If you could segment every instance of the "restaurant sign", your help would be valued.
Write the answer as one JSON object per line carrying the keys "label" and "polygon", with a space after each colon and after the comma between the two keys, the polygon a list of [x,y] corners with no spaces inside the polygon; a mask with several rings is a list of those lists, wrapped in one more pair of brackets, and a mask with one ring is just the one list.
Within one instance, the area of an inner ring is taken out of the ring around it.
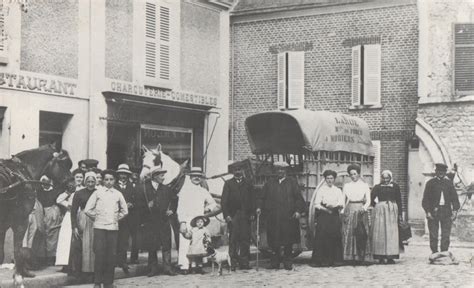
{"label": "restaurant sign", "polygon": [[53,94],[65,96],[75,96],[77,85],[76,83],[73,83],[74,79],[66,79],[52,78],[51,76],[47,75],[26,74],[22,72],[23,73],[0,73],[0,87],[9,89],[36,92],[49,94]]}
{"label": "restaurant sign", "polygon": [[135,84],[135,83],[119,81],[109,79],[108,81],[107,90],[113,92],[156,99],[171,101],[182,103],[206,106],[215,107],[217,106],[217,97],[209,95],[199,94],[173,90],[166,90],[160,89],[153,87]]}

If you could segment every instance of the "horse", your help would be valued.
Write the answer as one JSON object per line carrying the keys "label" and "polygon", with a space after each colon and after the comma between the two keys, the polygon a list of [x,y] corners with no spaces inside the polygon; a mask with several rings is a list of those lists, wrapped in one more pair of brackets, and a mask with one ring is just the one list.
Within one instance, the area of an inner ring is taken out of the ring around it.
{"label": "horse", "polygon": [[14,256],[16,264],[21,261],[19,253],[21,246],[28,224],[28,217],[33,208],[36,197],[35,185],[40,184],[39,180],[42,175],[46,175],[57,184],[62,184],[66,178],[71,177],[70,170],[72,166],[72,162],[66,150],[61,150],[54,144],[47,144],[38,148],[24,151],[12,156],[12,159],[0,159],[0,264],[2,264],[4,259],[4,244],[6,232],[10,227],[13,231],[14,247]]}

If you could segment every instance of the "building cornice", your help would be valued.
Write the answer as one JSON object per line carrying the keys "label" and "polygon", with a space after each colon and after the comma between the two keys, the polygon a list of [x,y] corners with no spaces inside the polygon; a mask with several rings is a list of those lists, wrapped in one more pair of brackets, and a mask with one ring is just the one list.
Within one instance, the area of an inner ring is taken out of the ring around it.
{"label": "building cornice", "polygon": [[416,5],[417,1],[415,0],[389,0],[385,1],[361,1],[324,5],[298,5],[286,7],[278,10],[274,9],[267,9],[237,12],[231,12],[231,24],[268,20],[299,17],[319,15],[358,11],[383,8],[392,7],[412,5]]}

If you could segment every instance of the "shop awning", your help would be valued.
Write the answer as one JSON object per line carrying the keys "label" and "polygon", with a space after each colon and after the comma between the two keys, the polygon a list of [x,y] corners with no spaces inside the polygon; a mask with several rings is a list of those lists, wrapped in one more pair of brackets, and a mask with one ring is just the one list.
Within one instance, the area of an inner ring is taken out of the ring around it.
{"label": "shop awning", "polygon": [[253,115],[247,118],[245,122],[246,130],[251,149],[254,154],[272,153],[279,154],[297,154],[305,151],[343,151],[368,155],[373,155],[369,128],[366,122],[359,118],[353,116],[325,111],[297,110],[285,111],[266,112]]}

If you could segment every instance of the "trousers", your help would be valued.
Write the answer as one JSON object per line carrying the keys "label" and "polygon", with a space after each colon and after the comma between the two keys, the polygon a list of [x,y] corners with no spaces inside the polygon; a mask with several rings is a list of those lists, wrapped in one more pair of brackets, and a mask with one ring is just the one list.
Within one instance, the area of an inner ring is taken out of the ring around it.
{"label": "trousers", "polygon": [[250,245],[250,221],[249,217],[243,211],[239,211],[232,217],[232,221],[229,226],[230,236],[229,251],[229,255],[231,258],[233,268],[236,267],[238,262],[241,267],[249,265]]}
{"label": "trousers", "polygon": [[95,255],[94,270],[94,284],[100,284],[109,285],[113,283],[114,277],[114,273],[116,261],[117,242],[118,236],[118,231],[114,230],[94,229],[94,251]]}
{"label": "trousers", "polygon": [[432,220],[428,219],[428,225],[430,242],[430,246],[432,253],[438,252],[438,244],[439,228],[441,225],[441,246],[440,244],[441,251],[448,251],[450,243],[450,236],[452,224],[451,216],[452,214],[451,209],[448,207],[440,206],[434,215],[433,214],[434,219]]}

